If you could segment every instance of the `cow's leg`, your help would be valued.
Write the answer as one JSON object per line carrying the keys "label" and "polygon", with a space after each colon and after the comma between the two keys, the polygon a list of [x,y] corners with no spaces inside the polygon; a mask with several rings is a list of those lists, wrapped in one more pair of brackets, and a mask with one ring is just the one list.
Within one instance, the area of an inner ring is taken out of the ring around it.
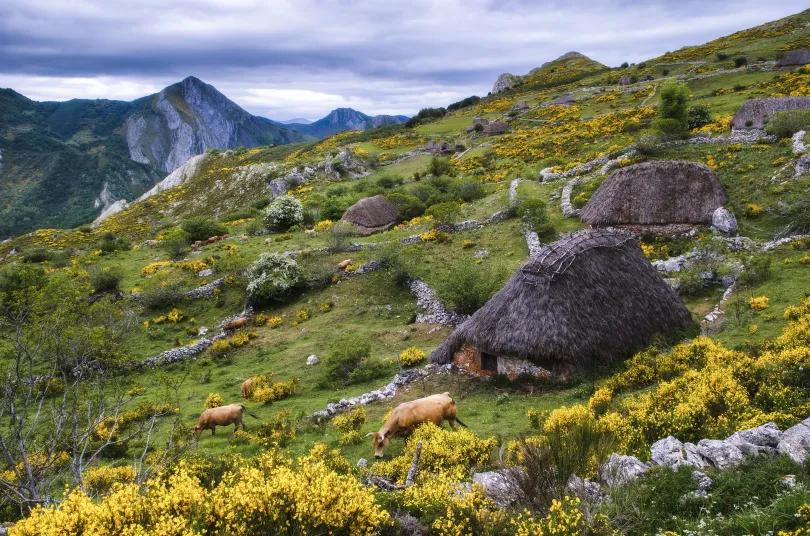
{"label": "cow's leg", "polygon": [[449,419],[448,422],[452,430],[455,431],[457,430],[457,425],[455,419]]}
{"label": "cow's leg", "polygon": [[211,428],[212,434],[212,436],[216,436],[215,435],[216,426],[212,426]]}
{"label": "cow's leg", "polygon": [[247,432],[246,422],[243,415],[241,415],[240,418],[240,420],[243,431]]}

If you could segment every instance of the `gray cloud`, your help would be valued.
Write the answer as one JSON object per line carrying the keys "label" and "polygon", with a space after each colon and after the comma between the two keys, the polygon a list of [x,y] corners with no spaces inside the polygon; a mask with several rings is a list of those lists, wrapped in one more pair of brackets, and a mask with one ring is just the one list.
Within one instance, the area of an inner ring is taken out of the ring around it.
{"label": "gray cloud", "polygon": [[577,50],[607,65],[639,61],[687,45],[696,44],[805,9],[805,2],[788,0],[764,6],[760,0],[716,1],[614,0],[599,2],[580,0],[536,2],[517,0],[374,1],[334,0],[120,0],[113,2],[102,0],[4,0],[0,20],[0,83],[39,101],[97,97],[131,99],[157,90],[190,74],[211,83],[250,112],[275,118],[303,117],[318,118],[336,106],[351,106],[368,113],[413,113],[423,106],[443,105],[472,94],[486,94],[500,72],[523,73],[568,51]]}

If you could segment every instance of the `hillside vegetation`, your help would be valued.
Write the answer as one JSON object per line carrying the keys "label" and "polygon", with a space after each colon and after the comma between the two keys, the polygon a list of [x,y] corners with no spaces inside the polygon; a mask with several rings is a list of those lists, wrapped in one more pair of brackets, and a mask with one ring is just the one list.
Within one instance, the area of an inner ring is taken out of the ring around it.
{"label": "hillside vegetation", "polygon": [[[512,89],[443,108],[427,108],[407,123],[341,133],[310,143],[208,151],[192,180],[133,204],[94,227],[37,230],[0,244],[0,357],[6,380],[0,408],[4,420],[0,446],[1,519],[17,523],[10,534],[639,534],[806,534],[810,529],[810,490],[802,460],[774,447],[725,467],[651,466],[641,478],[619,482],[603,468],[613,453],[651,460],[650,445],[671,435],[684,443],[727,438],[734,432],[773,423],[784,431],[810,417],[810,178],[802,148],[810,139],[787,127],[790,137],[731,135],[731,117],[748,98],[810,95],[810,65],[776,70],[773,63],[791,49],[810,48],[810,11],[614,70],[572,53],[528,73]],[[663,236],[641,235],[640,248],[677,290],[695,320],[695,329],[661,336],[631,357],[557,378],[495,376],[488,381],[451,367],[427,366],[430,353],[452,333],[451,320],[478,310],[530,256],[533,232],[542,245],[585,227],[576,215],[613,169],[662,160],[687,160],[711,167],[729,195],[726,207],[738,221],[738,237],[719,234],[705,225]],[[375,463],[369,438],[398,403],[449,391],[467,430],[421,426],[407,442],[395,437]],[[51,113],[15,94],[3,93],[0,113],[32,118],[31,151],[71,152],[66,136],[83,147],[99,134],[42,133]],[[400,212],[394,227],[370,236],[355,234],[337,222],[357,200],[384,195]],[[244,403],[247,429],[195,436],[192,430],[204,408]],[[504,497],[472,481],[472,475],[496,469],[515,483]],[[106,165],[134,166],[153,182],[150,170],[107,151]],[[475,119],[507,123],[506,133],[487,136]],[[3,172],[23,165],[20,148],[8,162],[3,144]],[[245,401],[239,388],[251,377],[255,381]],[[415,480],[407,475],[421,443]],[[588,486],[569,486],[572,475],[589,480]],[[424,298],[424,283],[443,310]],[[24,184],[4,195],[28,195]],[[372,403],[347,403],[368,393]]]}

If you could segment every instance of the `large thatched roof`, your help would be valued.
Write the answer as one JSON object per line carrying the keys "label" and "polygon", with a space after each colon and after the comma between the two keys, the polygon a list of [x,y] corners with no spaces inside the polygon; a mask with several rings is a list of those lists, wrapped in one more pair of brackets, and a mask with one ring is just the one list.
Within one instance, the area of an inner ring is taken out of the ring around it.
{"label": "large thatched roof", "polygon": [[779,112],[796,109],[806,109],[810,108],[810,97],[782,97],[778,98],[768,98],[752,99],[745,102],[740,108],[734,116],[731,123],[732,128],[755,128],[760,129],[764,128],[765,119],[768,115]]}
{"label": "large thatched roof", "polygon": [[396,221],[398,217],[398,212],[395,206],[382,195],[375,196],[362,199],[347,210],[344,214],[341,221],[355,224],[361,232],[368,233],[387,229],[391,227]]}
{"label": "large thatched roof", "polygon": [[776,67],[797,66],[802,66],[810,63],[810,50],[791,50],[785,54],[785,56],[776,63]]}
{"label": "large thatched roof", "polygon": [[619,169],[601,184],[581,212],[581,219],[592,226],[599,227],[615,225],[709,224],[715,210],[728,202],[728,195],[715,174],[708,166],[699,163],[686,161],[658,161],[638,164]]}
{"label": "large thatched roof", "polygon": [[571,234],[541,250],[538,255],[518,269],[506,285],[488,303],[465,322],[431,355],[432,363],[450,363],[456,351],[468,344],[488,354],[526,359],[555,373],[563,373],[598,362],[627,357],[638,347],[649,343],[655,334],[692,325],[691,315],[674,291],[664,282],[642,252],[632,235],[616,229],[590,229]]}

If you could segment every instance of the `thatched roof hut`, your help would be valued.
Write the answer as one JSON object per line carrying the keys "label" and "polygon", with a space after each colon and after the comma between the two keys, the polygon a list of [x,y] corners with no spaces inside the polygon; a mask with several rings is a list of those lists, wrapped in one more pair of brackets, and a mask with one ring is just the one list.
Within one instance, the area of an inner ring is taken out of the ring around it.
{"label": "thatched roof hut", "polygon": [[552,101],[552,104],[557,105],[561,105],[566,106],[574,103],[575,99],[573,98],[573,94],[569,92],[570,93],[565,93],[561,95]]}
{"label": "thatched roof hut", "polygon": [[640,79],[641,82],[649,81],[653,81],[654,79],[653,75],[649,74],[644,74]]}
{"label": "thatched roof hut", "polygon": [[531,260],[519,268],[503,289],[459,327],[431,356],[431,362],[441,364],[456,362],[474,372],[520,373],[536,365],[559,376],[600,362],[627,357],[639,347],[649,343],[654,335],[693,325],[691,315],[674,291],[663,280],[646,258],[631,234],[615,229],[589,229],[571,234],[545,247]]}
{"label": "thatched roof hut", "polygon": [[791,50],[785,54],[785,56],[776,63],[776,67],[801,66],[810,64],[810,50]]}
{"label": "thatched roof hut", "polygon": [[732,128],[737,129],[753,128],[758,129],[763,129],[766,118],[771,114],[795,109],[806,109],[810,108],[810,97],[781,97],[779,98],[761,98],[748,100],[742,105],[733,118],[731,122]]}
{"label": "thatched roof hut", "polygon": [[493,135],[503,134],[509,130],[509,126],[507,123],[503,122],[494,121],[484,126],[483,134],[488,136]]}
{"label": "thatched roof hut", "polygon": [[439,145],[435,140],[431,140],[425,145],[424,150],[428,151],[433,152],[437,151],[439,149]]}
{"label": "thatched roof hut", "polygon": [[595,227],[627,225],[710,224],[715,210],[728,202],[728,195],[712,169],[703,164],[687,161],[656,161],[627,166],[616,171],[602,183],[582,210],[580,217],[586,223]]}
{"label": "thatched roof hut", "polygon": [[513,106],[512,110],[515,111],[522,111],[529,110],[530,108],[525,101],[519,101]]}
{"label": "thatched roof hut", "polygon": [[477,124],[481,124],[483,126],[482,127],[488,124],[489,124],[489,120],[485,118],[479,117],[474,117],[472,123],[466,129],[466,133],[472,132]]}
{"label": "thatched roof hut", "polygon": [[359,233],[364,234],[371,234],[389,229],[395,224],[399,216],[397,208],[383,195],[378,195],[362,199],[347,210],[340,221],[355,224]]}
{"label": "thatched roof hut", "polygon": [[619,83],[619,85],[625,86],[626,85],[630,85],[633,83],[632,78],[630,75],[624,75],[620,78]]}

